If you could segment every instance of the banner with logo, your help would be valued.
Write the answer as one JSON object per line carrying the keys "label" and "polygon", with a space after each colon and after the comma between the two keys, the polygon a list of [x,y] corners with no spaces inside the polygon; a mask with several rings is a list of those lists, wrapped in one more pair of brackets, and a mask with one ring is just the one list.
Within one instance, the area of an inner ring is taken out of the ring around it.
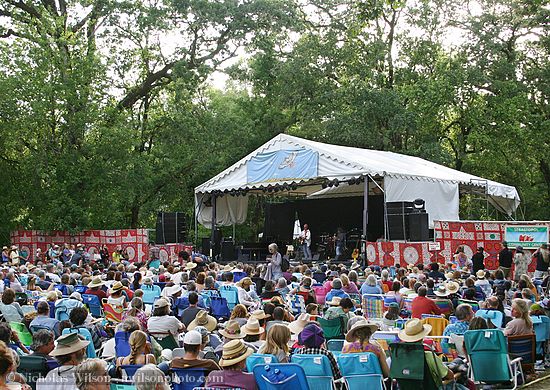
{"label": "banner with logo", "polygon": [[258,154],[251,159],[247,165],[247,180],[248,184],[285,181],[298,181],[313,178],[318,176],[318,153],[311,150],[303,149],[298,149],[294,150],[282,150]]}
{"label": "banner with logo", "polygon": [[507,241],[510,248],[521,246],[526,249],[534,249],[539,248],[541,244],[548,243],[549,235],[549,231],[548,226],[539,225],[541,226],[533,225],[529,226],[507,225],[505,228],[505,240]]}

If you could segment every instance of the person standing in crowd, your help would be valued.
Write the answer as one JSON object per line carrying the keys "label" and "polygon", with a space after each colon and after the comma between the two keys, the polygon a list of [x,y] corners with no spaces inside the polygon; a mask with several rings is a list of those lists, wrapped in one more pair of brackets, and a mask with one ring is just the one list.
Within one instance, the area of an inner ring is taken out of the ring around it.
{"label": "person standing in crowd", "polygon": [[299,238],[302,248],[305,260],[311,260],[312,256],[310,248],[311,247],[312,239],[311,232],[309,228],[308,224],[304,224],[303,229],[299,236]]}
{"label": "person standing in crowd", "polygon": [[346,234],[343,228],[339,227],[338,226],[337,231],[335,238],[335,247],[336,259],[334,260],[340,260],[344,253],[344,252],[346,245]]}
{"label": "person standing in crowd", "polygon": [[461,246],[458,246],[455,253],[453,257],[454,261],[453,262],[457,269],[462,269],[469,266],[468,258],[465,253],[465,250],[463,245],[459,245]]}
{"label": "person standing in crowd", "polygon": [[282,257],[278,250],[277,244],[273,243],[267,246],[271,256],[267,258],[269,262],[266,268],[266,271],[264,277],[265,281],[277,281],[283,276],[283,272],[281,267],[282,263]]}
{"label": "person standing in crowd", "polygon": [[473,273],[477,273],[477,271],[486,269],[485,268],[484,261],[485,257],[484,252],[484,248],[482,247],[478,247],[476,252],[471,259],[473,264]]}
{"label": "person standing in crowd", "polygon": [[508,243],[505,241],[502,242],[503,249],[499,252],[498,257],[498,261],[499,267],[503,272],[506,279],[508,279],[510,275],[510,271],[512,266],[513,257],[513,253],[512,252],[508,247]]}
{"label": "person standing in crowd", "polygon": [[513,260],[515,266],[514,277],[514,281],[517,283],[520,279],[521,275],[528,273],[528,269],[530,258],[525,254],[522,246],[517,246],[515,252]]}
{"label": "person standing in crowd", "polygon": [[536,268],[534,276],[535,279],[542,279],[548,276],[548,272],[550,260],[550,252],[547,244],[542,244],[533,255],[536,260]]}
{"label": "person standing in crowd", "polygon": [[149,249],[149,257],[148,268],[153,268],[158,270],[161,264],[160,259],[160,248],[153,242],[151,242]]}

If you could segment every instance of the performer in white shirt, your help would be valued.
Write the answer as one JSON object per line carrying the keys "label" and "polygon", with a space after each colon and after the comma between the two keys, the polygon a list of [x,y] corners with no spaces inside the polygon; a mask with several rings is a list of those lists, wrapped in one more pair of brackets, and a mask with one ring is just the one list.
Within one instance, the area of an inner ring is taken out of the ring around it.
{"label": "performer in white shirt", "polygon": [[311,232],[309,228],[308,224],[304,224],[304,227],[299,237],[302,248],[303,249],[304,257],[307,260],[311,260],[312,258],[310,247],[311,245]]}

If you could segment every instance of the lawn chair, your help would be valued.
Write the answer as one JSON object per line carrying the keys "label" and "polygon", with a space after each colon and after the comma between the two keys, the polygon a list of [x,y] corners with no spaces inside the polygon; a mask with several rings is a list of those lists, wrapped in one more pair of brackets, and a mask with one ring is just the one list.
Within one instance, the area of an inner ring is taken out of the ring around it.
{"label": "lawn chair", "polygon": [[113,383],[111,382],[110,386],[110,390],[136,390],[136,388],[135,384],[131,383]]}
{"label": "lawn chair", "polygon": [[345,340],[341,339],[332,339],[327,342],[327,349],[333,353],[334,354],[340,354],[342,351],[344,344]]}
{"label": "lawn chair", "polygon": [[103,306],[104,313],[105,315],[105,319],[109,322],[116,324],[122,322],[122,318],[124,310],[123,306],[118,306],[112,305],[108,303],[104,303]]}
{"label": "lawn chair", "polygon": [[362,308],[363,306],[363,311],[365,318],[370,319],[379,319],[383,317],[384,311],[384,301],[383,299],[384,295],[378,294],[363,294],[362,299],[363,299]]}
{"label": "lawn chair", "polygon": [[368,352],[364,353],[360,353],[340,354],[336,356],[337,362],[341,372],[346,381],[348,390],[360,390],[364,389],[377,390],[381,390],[385,389],[382,371],[377,356],[373,353]]}
{"label": "lawn chair", "polygon": [[16,332],[20,341],[24,346],[28,346],[32,345],[33,340],[32,335],[29,331],[25,325],[26,324],[15,322],[10,322],[9,324],[11,329]]}
{"label": "lawn chair", "polygon": [[222,297],[211,296],[211,315],[218,319],[220,318],[229,319],[231,312],[228,306],[227,300]]}
{"label": "lawn chair", "polygon": [[142,284],[141,289],[143,291],[143,295],[142,300],[144,304],[149,305],[153,305],[156,298],[160,297],[161,295],[161,289],[159,286],[155,285],[143,285]]}
{"label": "lawn chair", "polygon": [[479,302],[474,300],[459,299],[458,302],[460,304],[467,304],[471,306],[474,313],[478,311],[480,309]]}
{"label": "lawn chair", "polygon": [[491,385],[502,384],[511,385],[507,389],[512,390],[516,389],[518,384],[517,376],[520,374],[524,382],[524,378],[521,366],[521,358],[517,358],[510,360],[508,353],[506,338],[501,330],[497,329],[486,329],[482,330],[469,330],[464,335],[465,348],[467,352],[470,363],[469,368],[469,377],[474,383]]}
{"label": "lawn chair", "polygon": [[291,308],[292,312],[294,315],[298,315],[306,311],[305,308],[305,302],[303,297],[302,296],[297,294],[293,295],[288,294],[286,298],[286,302],[289,307]]}
{"label": "lawn chair", "polygon": [[74,286],[74,291],[80,293],[81,295],[86,293],[85,292],[87,291],[88,287],[84,285],[78,285]]}
{"label": "lawn chair", "polygon": [[239,304],[238,293],[238,291],[236,287],[227,285],[225,285],[220,287],[219,292],[220,290],[220,296],[226,299],[229,310],[232,311],[235,305]]}
{"label": "lawn chair", "polygon": [[[419,389],[426,390],[438,390],[441,380],[432,376],[429,369],[424,351],[425,346],[421,343],[403,343],[399,342],[390,344],[391,358],[390,377],[396,380],[400,390],[415,390]],[[434,353],[434,359],[437,359]]]}
{"label": "lawn chair", "polygon": [[448,299],[443,299],[439,298],[434,300],[435,304],[440,309],[441,313],[447,317],[453,312],[453,306],[452,302]]}
{"label": "lawn chair", "polygon": [[175,368],[171,368],[172,376],[172,386],[173,390],[191,390],[197,387],[204,386],[206,379],[207,373],[207,369],[195,368],[189,368],[185,369]]}
{"label": "lawn chair", "polygon": [[301,366],[304,370],[308,384],[311,389],[322,390],[332,390],[334,385],[334,379],[330,362],[327,356],[320,354],[295,354],[291,356],[291,363],[295,363]]}
{"label": "lawn chair", "polygon": [[492,324],[497,328],[502,328],[502,326],[504,318],[504,314],[501,312],[497,310],[490,310],[480,309],[475,312],[475,316],[483,318],[487,321],[491,321]]}
{"label": "lawn chair", "polygon": [[262,365],[275,363],[279,363],[277,358],[276,356],[271,354],[267,354],[253,353],[253,354],[249,356],[246,360],[246,364],[247,370],[249,373],[253,373],[253,368],[257,365]]}
{"label": "lawn chair", "polygon": [[68,287],[66,285],[62,284],[56,284],[54,287],[54,289],[61,292],[63,297],[68,297],[69,295],[68,291]]}
{"label": "lawn chair", "polygon": [[168,349],[172,350],[180,347],[179,343],[171,333],[151,333],[150,336],[157,341],[162,348],[163,349]]}
{"label": "lawn chair", "polygon": [[239,271],[241,272],[233,272],[233,282],[236,283],[238,282],[242,279],[248,276],[246,272]]}
{"label": "lawn chair", "polygon": [[424,315],[422,319],[422,324],[428,324],[432,326],[432,328],[429,334],[431,336],[442,336],[445,328],[448,324],[450,322],[446,319],[442,317],[430,317],[424,318]]}
{"label": "lawn chair", "polygon": [[315,294],[316,298],[316,302],[321,305],[324,305],[325,303],[325,298],[327,293],[323,285],[322,284],[320,285],[313,285],[312,288]]}
{"label": "lawn chair", "polygon": [[34,390],[36,389],[36,381],[41,378],[44,378],[51,369],[47,363],[47,359],[42,356],[20,356],[19,358],[20,362],[17,368],[17,372],[21,374],[25,379],[27,384]]}
{"label": "lawn chair", "polygon": [[93,317],[98,318],[104,317],[103,316],[103,312],[101,303],[99,299],[96,295],[89,294],[85,294],[83,295],[82,296],[83,302],[88,308]]}
{"label": "lawn chair", "polygon": [[531,316],[531,320],[533,321],[534,330],[536,338],[536,350],[537,358],[543,360],[546,353],[546,349],[545,347],[547,342],[550,337],[550,318],[547,316]]}
{"label": "lawn chair", "polygon": [[344,331],[343,318],[339,317],[329,320],[319,317],[318,320],[320,326],[324,332],[324,336],[326,340],[337,339],[344,339]]}
{"label": "lawn chair", "polygon": [[129,338],[132,332],[117,331],[114,336],[115,340],[115,353],[116,357],[125,357],[130,355],[131,349],[129,343]]}
{"label": "lawn chair", "polygon": [[122,372],[122,379],[125,380],[133,380],[133,378],[136,372],[139,368],[143,367],[143,365],[121,365],[120,368]]}
{"label": "lawn chair", "polygon": [[528,335],[507,336],[508,344],[508,350],[509,354],[512,359],[521,358],[521,368],[524,373],[534,373],[534,369],[536,361],[536,338],[534,334]]}
{"label": "lawn chair", "polygon": [[300,365],[291,363],[277,363],[279,364],[256,365],[253,369],[253,373],[257,383],[259,390],[310,390],[304,370]]}
{"label": "lawn chair", "polygon": [[202,296],[205,307],[207,307],[207,308],[211,306],[211,299],[214,295],[216,297],[220,297],[220,296],[217,290],[202,290],[200,294],[198,295]]}

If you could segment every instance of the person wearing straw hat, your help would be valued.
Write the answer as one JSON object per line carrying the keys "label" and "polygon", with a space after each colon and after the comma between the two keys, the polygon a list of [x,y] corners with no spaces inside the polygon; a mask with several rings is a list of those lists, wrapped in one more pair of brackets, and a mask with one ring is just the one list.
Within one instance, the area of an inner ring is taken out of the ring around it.
{"label": "person wearing straw hat", "polygon": [[175,317],[170,315],[170,302],[163,298],[159,298],[154,302],[152,316],[148,320],[147,325],[149,333],[152,334],[171,333],[175,338],[180,333],[186,330],[186,326]]}
{"label": "person wearing straw hat", "polygon": [[206,379],[205,387],[228,388],[240,388],[246,390],[257,390],[257,385],[253,374],[242,371],[246,368],[246,358],[252,354],[253,350],[249,348],[240,339],[236,339],[229,342],[223,346],[222,357],[219,363],[223,370],[212,371]]}
{"label": "person wearing straw hat", "polygon": [[126,307],[127,305],[127,301],[126,297],[123,292],[124,291],[124,287],[123,285],[120,281],[116,281],[112,286],[110,290],[110,294],[107,300],[107,303],[113,306],[119,306]]}
{"label": "person wearing straw hat", "polygon": [[[399,331],[398,336],[403,343],[415,343],[420,342],[431,332],[432,328],[430,324],[422,324],[421,320],[417,318],[412,318],[406,322],[403,329]],[[453,379],[454,375],[453,372],[444,365],[441,359],[434,358],[434,353],[430,350],[425,350],[424,354],[430,373],[436,373],[439,377],[439,381],[449,379]]]}
{"label": "person wearing straw hat", "polygon": [[264,345],[264,341],[260,339],[266,330],[262,326],[261,328],[259,321],[255,318],[249,318],[246,324],[242,328],[242,330],[245,334],[244,342],[251,347],[256,351]]}
{"label": "person wearing straw hat", "polygon": [[311,316],[306,313],[301,313],[297,318],[288,325],[288,328],[292,334],[299,334],[310,321],[310,317]]}
{"label": "person wearing straw hat", "polygon": [[378,329],[378,325],[365,319],[358,320],[360,321],[355,322],[346,335],[345,339],[348,343],[342,348],[342,353],[359,353],[370,352],[375,354],[379,360],[380,366],[385,377],[389,376],[389,367],[386,360],[386,356],[382,347],[375,341],[371,341],[370,338]]}
{"label": "person wearing straw hat", "polygon": [[492,287],[490,283],[486,278],[486,274],[485,270],[478,270],[476,273],[476,277],[477,279],[474,284],[474,285],[480,287],[483,292],[485,296],[486,297],[490,296],[492,292]]}
{"label": "person wearing straw hat", "polygon": [[90,295],[96,295],[100,301],[100,303],[103,299],[107,299],[107,295],[106,292],[101,289],[101,288],[104,284],[100,276],[95,276],[92,280],[88,285],[88,289],[85,292],[85,294]]}
{"label": "person wearing straw hat", "polygon": [[220,368],[215,361],[208,359],[203,359],[199,357],[202,347],[202,336],[197,330],[190,330],[185,334],[183,342],[185,352],[183,356],[174,358],[170,363],[170,368],[179,368],[183,369],[192,368],[204,368],[207,374],[208,373],[215,370],[220,370]]}
{"label": "person wearing straw hat", "polygon": [[435,289],[434,293],[436,296],[444,298],[448,296],[449,294],[449,292],[447,290],[445,285],[443,284],[441,284]]}
{"label": "person wearing straw hat", "polygon": [[55,344],[55,348],[50,352],[50,356],[55,357],[58,361],[60,366],[50,371],[45,378],[38,380],[36,384],[36,390],[49,390],[53,389],[68,390],[76,390],[75,372],[78,365],[83,362],[86,356],[85,350],[90,342],[81,338],[77,333],[69,333],[58,338]]}
{"label": "person wearing straw hat", "polygon": [[198,326],[202,326],[206,328],[210,333],[216,329],[218,323],[216,319],[208,314],[206,310],[200,310],[193,321],[191,321],[188,327],[188,330],[193,330]]}

